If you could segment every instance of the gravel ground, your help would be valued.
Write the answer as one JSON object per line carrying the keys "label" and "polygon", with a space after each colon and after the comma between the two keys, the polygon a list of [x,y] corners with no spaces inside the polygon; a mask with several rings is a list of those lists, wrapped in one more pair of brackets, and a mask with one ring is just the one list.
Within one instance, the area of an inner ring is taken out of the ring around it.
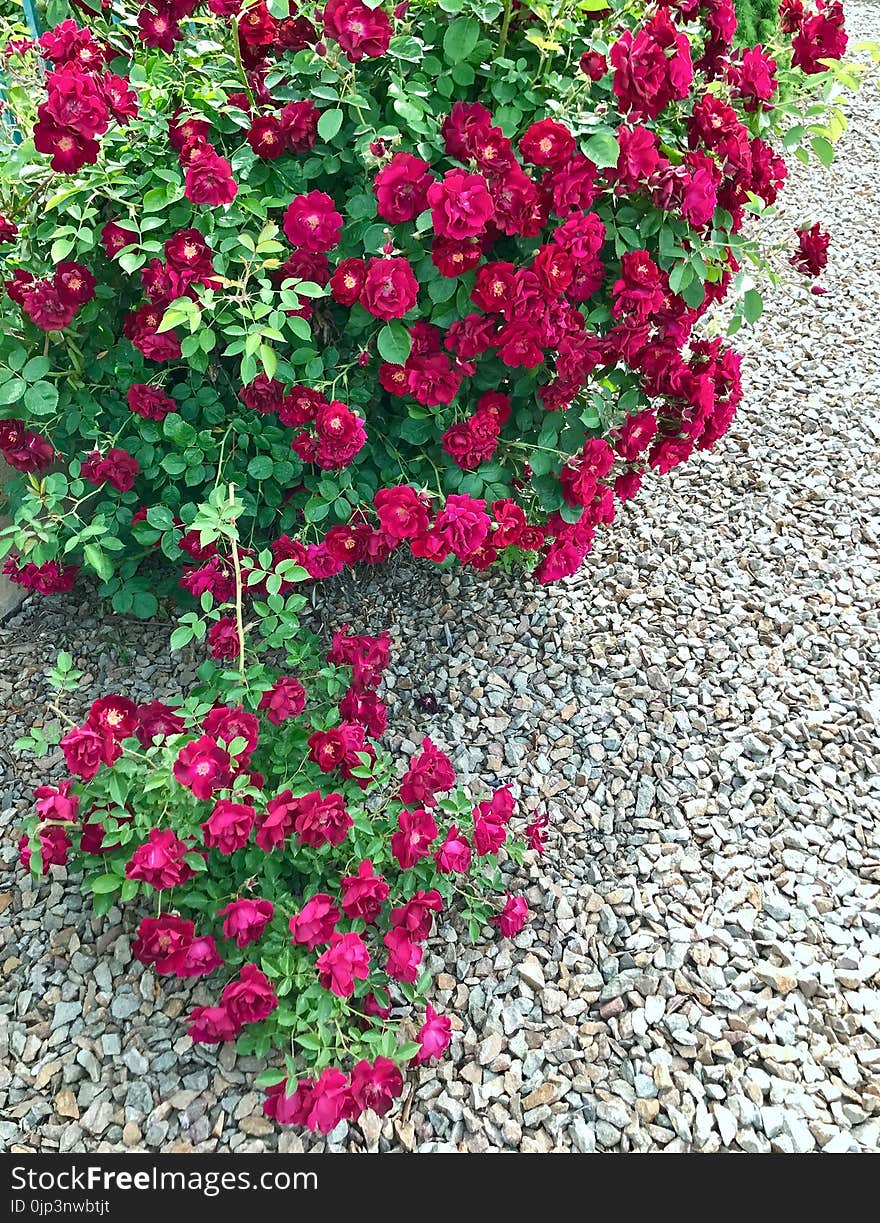
{"label": "gravel ground", "polygon": [[[331,589],[321,603],[326,622],[393,628],[397,649],[389,690],[397,746],[409,751],[427,733],[449,746],[466,780],[514,781],[526,806],[548,808],[555,828],[544,860],[529,862],[522,882],[535,917],[520,936],[473,949],[444,927],[432,945],[438,1004],[456,1017],[451,1061],[410,1076],[410,1097],[394,1115],[340,1128],[305,1149],[842,1152],[880,1147],[880,695],[877,630],[880,415],[880,266],[876,206],[880,150],[880,110],[874,73],[851,109],[851,130],[831,174],[797,168],[774,234],[787,246],[793,224],[819,219],[835,234],[824,297],[813,297],[780,257],[781,282],[758,326],[741,338],[749,387],[739,418],[718,450],[655,484],[604,537],[582,575],[551,589],[404,564]],[[170,694],[188,681],[184,666],[168,674],[165,629],[104,616],[78,599],[29,603],[3,631],[0,665],[0,808],[5,828],[0,899],[0,1142],[13,1150],[303,1150],[301,1135],[273,1131],[250,1084],[260,1062],[191,1045],[179,1018],[205,987],[172,991],[131,958],[132,913],[93,920],[63,869],[35,887],[16,869],[11,835],[35,774],[7,748],[48,700],[42,672],[63,646],[85,667],[81,705],[122,681],[140,693]],[[854,39],[880,36],[878,5],[853,2],[848,19]],[[436,697],[437,713],[421,713],[426,694]]]}

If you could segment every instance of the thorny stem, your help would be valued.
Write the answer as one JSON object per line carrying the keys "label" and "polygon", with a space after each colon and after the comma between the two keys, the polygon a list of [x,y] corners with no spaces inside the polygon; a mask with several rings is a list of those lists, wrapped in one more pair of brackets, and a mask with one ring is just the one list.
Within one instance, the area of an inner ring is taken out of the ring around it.
{"label": "thorny stem", "polygon": [[[239,648],[238,667],[243,683],[247,686],[247,682],[245,674],[245,635],[243,619],[243,585],[240,558],[238,547],[237,530],[234,525],[230,536],[232,555],[232,560],[235,576],[235,606],[236,624]],[[234,502],[234,485],[230,484],[229,494],[230,498],[230,507]]]}

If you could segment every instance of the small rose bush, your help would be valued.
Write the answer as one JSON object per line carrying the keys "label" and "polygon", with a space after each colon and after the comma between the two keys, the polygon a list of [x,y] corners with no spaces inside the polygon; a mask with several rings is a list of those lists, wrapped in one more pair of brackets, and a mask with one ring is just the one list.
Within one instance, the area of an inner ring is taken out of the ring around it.
{"label": "small rose bush", "polygon": [[[62,21],[63,0],[52,0],[52,27],[35,43],[5,19],[5,146],[0,192],[4,328],[0,343],[0,451],[17,473],[7,493],[15,522],[0,537],[9,578],[44,593],[69,589],[80,568],[97,574],[115,609],[148,617],[178,574],[171,561],[200,559],[192,525],[212,489],[230,480],[242,491],[242,533],[255,547],[286,555],[317,579],[404,548],[438,563],[527,563],[544,582],[572,573],[649,472],[666,473],[723,436],[741,398],[739,358],[708,322],[713,306],[729,297],[733,329],[762,310],[751,273],[762,264],[746,218],[771,210],[786,177],[784,151],[827,164],[844,122],[836,98],[853,81],[839,0],[782,0],[780,32],[771,45],[736,47],[732,0],[674,0],[663,6],[622,1],[411,0],[391,8],[375,0],[174,0],[82,2]],[[796,264],[813,277],[824,267],[825,239],[805,217]],[[211,560],[183,578],[187,595],[223,594],[222,569]]]}
{"label": "small rose bush", "polygon": [[[228,579],[228,601],[204,595],[199,613],[188,613],[175,631],[175,645],[197,638],[209,647],[196,688],[176,701],[138,704],[120,692],[93,701],[85,721],[75,724],[56,706],[65,727],[59,741],[70,776],[56,784],[40,785],[19,848],[24,865],[37,875],[63,863],[82,870],[98,914],[121,902],[146,909],[133,944],[134,956],[162,977],[203,978],[211,1002],[194,1008],[186,1021],[193,1041],[214,1045],[236,1040],[239,1052],[280,1056],[280,1066],[260,1076],[267,1114],[283,1124],[303,1125],[324,1133],[368,1108],[383,1116],[403,1090],[406,1067],[441,1057],[451,1040],[451,1019],[425,1002],[432,975],[426,970],[424,945],[438,921],[462,913],[474,940],[491,924],[505,938],[519,932],[529,915],[524,898],[505,894],[499,858],[520,864],[526,843],[542,851],[547,817],[519,817],[509,786],[476,803],[458,788],[450,759],[427,738],[400,777],[378,741],[388,718],[380,690],[390,640],[339,630],[327,652],[297,622],[304,600],[295,587],[308,575],[294,562],[238,548],[242,504],[226,490],[201,510],[195,529]],[[79,676],[63,655],[52,677],[61,692],[75,689]],[[19,745],[39,752],[46,744],[41,731]]]}

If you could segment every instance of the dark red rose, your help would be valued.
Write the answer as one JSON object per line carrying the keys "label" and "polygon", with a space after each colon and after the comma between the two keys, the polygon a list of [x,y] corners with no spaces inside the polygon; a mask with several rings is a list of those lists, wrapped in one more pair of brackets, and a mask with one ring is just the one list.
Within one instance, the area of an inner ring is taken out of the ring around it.
{"label": "dark red rose", "polygon": [[412,220],[426,209],[428,189],[433,181],[429,164],[407,152],[401,152],[394,155],[389,163],[380,170],[374,181],[374,191],[376,196],[378,213],[383,219],[395,224]]}
{"label": "dark red rose", "polygon": [[378,58],[385,54],[390,43],[392,28],[390,19],[381,8],[370,8],[359,0],[328,0],[323,11],[323,33],[338,43],[350,61],[356,63],[365,58]]}
{"label": "dark red rose", "polygon": [[292,245],[308,252],[324,252],[337,245],[340,237],[343,221],[330,196],[320,191],[312,191],[307,194],[298,196],[287,206],[283,221],[283,231]]}
{"label": "dark red rose", "polygon": [[216,152],[211,146],[207,144],[195,150],[186,167],[185,180],[185,194],[193,203],[210,206],[217,206],[233,202],[239,188],[233,178],[230,163]]}
{"label": "dark red rose", "polygon": [[281,130],[289,150],[294,153],[309,152],[314,145],[317,135],[317,125],[320,113],[310,100],[288,102],[281,111],[279,117]]}
{"label": "dark red rose", "polygon": [[434,232],[440,236],[460,240],[481,234],[494,216],[495,207],[485,180],[481,175],[468,173],[461,170],[446,171],[442,182],[433,182],[427,190],[427,201],[431,209]]}
{"label": "dark red rose", "polygon": [[267,925],[274,915],[274,905],[265,899],[243,898],[230,903],[218,911],[218,917],[223,917],[223,932],[225,939],[234,939],[238,947],[242,948],[261,938]]}
{"label": "dark red rose", "polygon": [[177,410],[177,402],[156,388],[145,384],[133,384],[129,389],[126,395],[127,402],[132,412],[148,420],[161,421],[170,413]]}
{"label": "dark red rose", "polygon": [[194,872],[184,859],[191,847],[179,839],[170,828],[161,829],[153,828],[148,835],[147,841],[136,849],[126,867],[125,877],[145,882],[159,891],[177,886],[192,876]]}
{"label": "dark red rose", "polygon": [[418,284],[409,261],[403,257],[372,258],[368,265],[360,302],[368,312],[381,319],[386,320],[403,317],[416,303],[418,295]]}

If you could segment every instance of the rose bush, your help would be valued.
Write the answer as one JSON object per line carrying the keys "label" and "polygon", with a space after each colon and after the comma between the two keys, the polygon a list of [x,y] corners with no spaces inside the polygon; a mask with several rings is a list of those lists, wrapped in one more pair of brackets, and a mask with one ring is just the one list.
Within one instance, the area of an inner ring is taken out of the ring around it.
{"label": "rose bush", "polygon": [[[387,712],[379,693],[390,641],[339,630],[325,655],[297,621],[304,600],[295,587],[307,574],[292,561],[240,549],[236,524],[244,507],[225,492],[201,510],[194,529],[230,578],[228,602],[204,595],[199,613],[187,613],[175,633],[176,645],[197,637],[210,649],[193,692],[173,702],[135,703],[120,692],[93,701],[84,723],[73,724],[59,705],[55,710],[66,726],[59,740],[70,776],[37,788],[35,809],[20,839],[21,860],[36,874],[67,863],[82,870],[97,913],[134,901],[149,912],[139,924],[132,952],[159,975],[205,979],[211,1001],[193,1009],[186,1022],[193,1041],[211,1044],[235,1040],[240,1051],[264,1056],[280,1050],[280,1065],[260,1076],[270,1117],[327,1133],[344,1118],[355,1120],[366,1107],[384,1115],[403,1090],[406,1065],[440,1057],[451,1041],[451,1021],[424,1001],[432,979],[424,963],[424,944],[440,916],[462,911],[474,939],[492,922],[503,937],[517,934],[529,915],[524,899],[503,893],[499,855],[520,864],[525,842],[542,851],[545,818],[519,818],[509,786],[476,803],[458,788],[449,758],[426,738],[401,778],[376,740],[385,730]],[[77,687],[71,659],[62,655],[53,679],[61,691]],[[46,740],[40,731],[19,746],[40,752]]]}
{"label": "rose bush", "polygon": [[[85,4],[34,43],[8,24],[3,63],[7,79],[0,231],[5,286],[0,365],[0,449],[18,473],[7,491],[15,522],[0,538],[11,580],[44,592],[69,589],[79,568],[96,573],[116,609],[150,616],[177,572],[164,561],[199,559],[191,528],[201,502],[224,480],[242,489],[244,538],[297,559],[315,579],[407,546],[416,556],[473,565],[527,561],[543,582],[571,573],[648,472],[667,472],[723,435],[740,399],[739,358],[704,320],[725,295],[735,300],[731,329],[762,310],[751,272],[762,263],[744,220],[772,207],[786,176],[780,146],[827,163],[844,122],[835,98],[854,75],[839,62],[847,44],[838,0],[784,0],[780,34],[771,46],[735,49],[732,0],[675,0],[664,7],[621,0],[559,0],[527,6],[511,0],[414,0],[389,10],[375,0],[330,0],[322,6],[278,0],[116,0]],[[184,577],[186,591],[222,593],[223,579],[211,561]],[[805,268],[814,276],[823,266],[816,242]]]}

